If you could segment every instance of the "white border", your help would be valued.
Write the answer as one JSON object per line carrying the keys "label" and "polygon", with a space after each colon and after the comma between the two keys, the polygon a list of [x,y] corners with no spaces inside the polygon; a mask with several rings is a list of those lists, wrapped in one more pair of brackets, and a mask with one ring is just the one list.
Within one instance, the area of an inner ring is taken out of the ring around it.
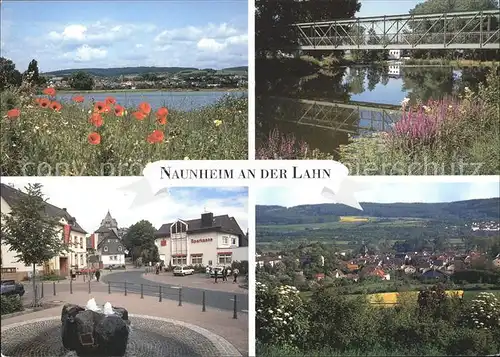
{"label": "white border", "polygon": [[255,160],[255,4],[254,0],[248,0],[248,87],[247,91],[248,95],[248,147],[248,160]]}

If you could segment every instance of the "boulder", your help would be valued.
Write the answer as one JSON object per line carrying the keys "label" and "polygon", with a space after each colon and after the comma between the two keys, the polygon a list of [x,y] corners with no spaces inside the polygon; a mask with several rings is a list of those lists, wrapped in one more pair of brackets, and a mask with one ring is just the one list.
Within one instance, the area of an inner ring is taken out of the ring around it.
{"label": "boulder", "polygon": [[124,356],[126,351],[129,333],[129,327],[128,312],[125,308],[113,307],[115,314],[107,316],[98,311],[87,310],[77,305],[67,304],[63,307],[61,316],[62,324],[61,332],[63,345],[66,349],[76,352],[78,356],[90,356],[94,357],[103,356]]}

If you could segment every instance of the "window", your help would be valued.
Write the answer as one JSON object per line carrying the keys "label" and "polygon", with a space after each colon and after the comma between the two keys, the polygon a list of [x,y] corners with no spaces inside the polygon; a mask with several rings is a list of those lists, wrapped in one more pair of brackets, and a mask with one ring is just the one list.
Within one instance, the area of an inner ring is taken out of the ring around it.
{"label": "window", "polygon": [[104,252],[108,252],[108,247],[106,246],[103,247]]}
{"label": "window", "polygon": [[80,237],[80,248],[84,249],[82,248],[84,247],[83,244],[83,239],[84,238]]}
{"label": "window", "polygon": [[203,263],[203,258],[201,254],[196,254],[198,255],[191,255],[191,264],[194,265],[202,265]]}
{"label": "window", "polygon": [[219,254],[218,257],[218,264],[230,264],[232,261],[232,254]]}
{"label": "window", "polygon": [[222,239],[222,244],[224,245],[228,245],[229,243],[229,237],[225,236],[223,236]]}
{"label": "window", "polygon": [[172,257],[172,265],[187,265],[187,257]]}
{"label": "window", "polygon": [[213,263],[213,261],[211,260],[210,261],[209,259],[208,264],[210,267]]}
{"label": "window", "polygon": [[236,238],[233,237],[231,240],[231,243],[232,245],[236,245]]}
{"label": "window", "polygon": [[122,250],[122,246],[118,246],[118,251],[121,252]]}

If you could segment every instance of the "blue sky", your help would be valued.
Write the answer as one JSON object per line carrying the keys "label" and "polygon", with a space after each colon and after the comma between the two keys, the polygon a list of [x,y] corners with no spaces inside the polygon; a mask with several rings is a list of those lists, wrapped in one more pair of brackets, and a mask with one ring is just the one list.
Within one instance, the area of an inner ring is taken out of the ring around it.
{"label": "blue sky", "polygon": [[361,0],[361,7],[360,11],[356,15],[357,17],[370,16],[397,15],[402,14],[406,14],[418,4],[424,2],[424,0]]}
{"label": "blue sky", "polygon": [[163,197],[149,204],[135,208],[129,208],[135,196],[128,192],[121,191],[120,188],[137,181],[138,177],[109,177],[104,180],[98,177],[39,177],[35,179],[28,177],[2,177],[1,182],[7,184],[14,184],[16,188],[23,190],[28,183],[38,182],[42,184],[44,193],[51,203],[61,208],[66,208],[77,220],[84,229],[90,232],[96,230],[109,209],[112,215],[117,221],[120,227],[127,227],[143,219],[148,220],[157,228],[166,223],[172,222],[178,219],[197,219],[206,210],[216,215],[222,215],[227,214],[235,218],[245,233],[248,227],[248,189],[244,187],[225,187],[207,188],[197,187],[171,188],[168,196]]}
{"label": "blue sky", "polygon": [[[369,189],[355,194],[358,202],[373,202],[384,203],[407,202],[448,202],[473,199],[485,198],[500,197],[500,183],[498,178],[488,178],[482,177],[477,179],[473,179],[469,182],[418,182],[418,177],[413,180],[408,179],[409,183],[393,182],[388,178],[386,182],[383,182],[378,179],[371,182],[365,180],[369,185]],[[321,193],[322,187],[317,187],[287,188],[282,187],[278,188],[263,188],[257,189],[256,199],[257,204],[274,205],[279,205],[289,207],[306,204],[333,203],[327,199],[322,197]]]}
{"label": "blue sky", "polygon": [[248,61],[247,39],[248,5],[247,0],[233,0],[125,1],[7,1],[2,3],[1,34],[2,56],[12,59],[19,70],[24,71],[32,58],[37,59],[41,72],[69,68],[139,66],[181,66],[203,68],[220,68],[247,65]]}

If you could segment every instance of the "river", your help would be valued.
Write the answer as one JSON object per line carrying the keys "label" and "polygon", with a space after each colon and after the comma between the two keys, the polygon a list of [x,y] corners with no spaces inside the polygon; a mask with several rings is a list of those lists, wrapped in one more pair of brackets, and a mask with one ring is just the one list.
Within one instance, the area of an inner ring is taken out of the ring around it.
{"label": "river", "polygon": [[365,66],[341,67],[331,70],[323,70],[311,72],[302,68],[289,68],[277,78],[279,69],[274,68],[260,74],[257,67],[256,92],[256,128],[257,148],[261,145],[272,130],[276,128],[283,134],[293,134],[295,138],[308,144],[310,148],[333,154],[337,159],[339,145],[348,143],[349,137],[356,137],[379,131],[387,131],[401,116],[401,102],[407,97],[412,102],[442,99],[444,97],[460,93],[467,87],[474,91],[478,89],[479,83],[484,82],[489,69],[476,67],[457,69],[451,67],[407,66],[395,63],[383,66]]}
{"label": "river", "polygon": [[[106,97],[111,96],[115,98],[119,104],[128,108],[135,107],[140,103],[146,101],[155,109],[164,106],[170,109],[176,110],[187,111],[199,109],[205,106],[213,104],[220,100],[225,96],[233,96],[237,97],[246,96],[247,92],[242,92],[232,91],[228,92],[220,91],[176,91],[172,92],[164,91],[122,91],[120,92],[100,92],[82,93],[86,102],[91,101],[103,101]],[[77,93],[67,93],[61,92],[57,94],[57,99],[63,102],[70,101],[73,96],[77,95]]]}

